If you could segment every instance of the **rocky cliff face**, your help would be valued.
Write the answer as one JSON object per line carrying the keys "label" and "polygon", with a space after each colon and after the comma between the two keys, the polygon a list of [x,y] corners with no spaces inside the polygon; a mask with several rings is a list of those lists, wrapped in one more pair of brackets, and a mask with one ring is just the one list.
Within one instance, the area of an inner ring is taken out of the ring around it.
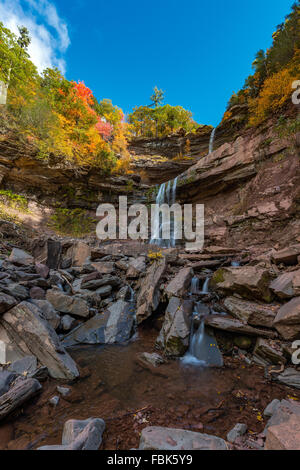
{"label": "rocky cliff face", "polygon": [[149,187],[141,184],[141,178],[136,174],[125,176],[107,176],[97,169],[81,169],[75,168],[57,159],[53,158],[46,162],[37,158],[34,147],[22,144],[15,135],[10,134],[2,136],[0,143],[0,183],[3,188],[11,189],[17,193],[25,193],[32,199],[50,206],[57,205],[58,200],[68,207],[81,207],[94,210],[100,202],[113,202],[118,200],[118,196],[127,194],[130,201],[143,200],[145,191]]}
{"label": "rocky cliff face", "polygon": [[[169,159],[178,158],[185,155],[187,147],[190,149],[188,153],[191,158],[198,158],[207,155],[209,150],[209,145],[211,133],[214,128],[206,125],[198,128],[196,132],[188,133],[181,129],[176,132],[165,137],[156,139],[141,137],[133,138],[129,143],[129,150],[133,155],[154,156],[163,156]],[[245,125],[245,119],[247,115],[247,106],[238,105],[231,108],[230,117],[219,125],[216,131],[214,145],[215,150],[226,142],[232,141],[238,134]]]}
{"label": "rocky cliff face", "polygon": [[248,130],[235,140],[224,144],[211,154],[201,159],[193,166],[180,176],[178,183],[178,199],[184,203],[192,202],[205,204],[206,218],[206,235],[208,239],[234,246],[263,245],[266,241],[271,246],[278,243],[284,246],[285,242],[296,240],[300,232],[299,212],[300,208],[300,184],[299,135],[285,139],[279,137],[273,122],[269,122],[262,128],[254,130]]}

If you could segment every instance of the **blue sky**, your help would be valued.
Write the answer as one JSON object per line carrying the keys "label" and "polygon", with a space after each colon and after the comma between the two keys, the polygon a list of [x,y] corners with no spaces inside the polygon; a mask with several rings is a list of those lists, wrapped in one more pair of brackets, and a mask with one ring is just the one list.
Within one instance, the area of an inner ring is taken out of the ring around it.
{"label": "blue sky", "polygon": [[0,0],[0,19],[14,30],[17,24],[26,24],[31,31],[33,38],[31,49],[32,58],[40,69],[49,65],[57,65],[65,71],[68,79],[81,80],[92,89],[98,99],[109,98],[126,113],[130,112],[133,106],[149,104],[149,97],[155,84],[166,92],[166,101],[172,105],[180,105],[192,111],[198,123],[217,125],[221,119],[230,95],[242,87],[245,79],[251,72],[251,64],[258,49],[270,47],[272,34],[278,24],[284,20],[284,16],[289,13],[294,0],[216,0],[212,2],[197,0],[151,0],[113,0],[109,1],[97,0]]}

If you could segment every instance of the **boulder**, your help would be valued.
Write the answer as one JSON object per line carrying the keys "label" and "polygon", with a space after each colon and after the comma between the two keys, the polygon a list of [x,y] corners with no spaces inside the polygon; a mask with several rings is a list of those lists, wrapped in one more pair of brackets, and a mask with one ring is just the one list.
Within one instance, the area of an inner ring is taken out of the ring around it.
{"label": "boulder", "polygon": [[237,439],[238,438],[246,434],[246,433],[248,429],[247,425],[245,424],[238,423],[227,435],[227,441],[234,444]]}
{"label": "boulder", "polygon": [[36,262],[35,264],[36,272],[39,276],[45,279],[47,279],[49,275],[49,272],[50,270],[48,266],[44,264]]}
{"label": "boulder", "polygon": [[277,313],[280,307],[279,305],[267,305],[259,303],[249,301],[245,300],[235,297],[227,297],[224,301],[224,305],[228,312],[234,317],[239,320],[252,326],[265,327],[271,328],[275,319]]}
{"label": "boulder", "polygon": [[41,313],[35,305],[25,302],[23,302],[5,314],[0,320],[0,326],[3,327],[11,341],[22,351],[24,356],[28,355],[28,350],[34,356],[36,356],[40,363],[48,368],[50,374],[53,378],[71,380],[76,379],[79,375],[75,362],[73,360],[61,345],[57,335],[54,330],[43,317]]}
{"label": "boulder", "polygon": [[67,252],[66,257],[72,259],[72,266],[79,267],[83,266],[87,261],[90,257],[91,253],[91,248],[85,243],[81,241],[78,241],[69,248]]}
{"label": "boulder", "polygon": [[5,293],[15,298],[19,301],[25,300],[29,298],[29,290],[24,286],[17,283],[10,283],[7,287],[3,287],[2,290]]}
{"label": "boulder", "polygon": [[150,353],[145,352],[140,354],[139,353],[138,359],[143,363],[149,364],[151,366],[155,368],[164,363],[165,362],[163,358],[159,354],[155,353],[150,354]]}
{"label": "boulder", "polygon": [[61,320],[61,327],[63,331],[67,332],[71,330],[76,322],[76,320],[70,316],[68,315],[64,315]]}
{"label": "boulder", "polygon": [[102,277],[100,277],[99,273],[96,273],[97,278],[96,279],[92,279],[91,280],[89,276],[81,281],[81,288],[89,290],[95,290],[101,287],[107,286],[118,287],[122,284],[122,282],[120,278],[116,276],[106,275]]}
{"label": "boulder", "polygon": [[184,355],[188,348],[190,335],[193,307],[193,301],[183,301],[177,297],[172,297],[166,310],[164,324],[156,341],[156,345],[163,350],[165,355],[179,357]]}
{"label": "boulder", "polygon": [[284,305],[280,308],[274,321],[274,326],[281,336],[286,340],[292,341],[298,338],[300,333],[300,297],[293,299]]}
{"label": "boulder", "polygon": [[275,413],[277,409],[280,405],[280,400],[276,399],[274,399],[265,409],[263,414],[264,414],[265,417],[272,417],[274,413]]}
{"label": "boulder", "polygon": [[115,270],[115,263],[113,262],[95,262],[90,265],[94,268],[95,270],[101,274],[112,274]]}
{"label": "boulder", "polygon": [[16,374],[9,371],[4,370],[0,370],[0,398],[3,394],[7,393],[12,383],[17,377],[17,375]]}
{"label": "boulder", "polygon": [[32,251],[36,262],[37,263],[45,264],[48,268],[53,269],[57,269],[60,263],[62,247],[60,242],[51,238],[46,239],[35,239],[33,242],[33,247]]}
{"label": "boulder", "polygon": [[37,450],[55,450],[53,451],[62,450],[85,450],[87,451],[98,450],[102,442],[102,436],[105,429],[105,422],[101,419],[92,418],[83,421],[75,420],[71,420],[65,423],[62,438],[62,445],[48,446],[41,447]]}
{"label": "boulder", "polygon": [[278,297],[282,299],[288,299],[300,295],[300,270],[296,270],[298,271],[284,273],[277,278],[270,284],[270,288],[274,293]]}
{"label": "boulder", "polygon": [[48,290],[46,296],[47,299],[58,312],[64,313],[73,315],[77,317],[88,318],[89,316],[89,308],[88,303],[84,300],[75,296],[68,296],[59,289],[55,288],[54,289]]}
{"label": "boulder", "polygon": [[272,426],[275,426],[287,422],[292,416],[296,416],[300,418],[300,404],[292,400],[283,400],[272,408],[274,409],[268,411],[273,411],[271,416],[264,430],[264,434],[266,434],[268,429]]}
{"label": "boulder", "polygon": [[44,300],[46,295],[45,290],[39,287],[32,287],[30,290],[29,294],[31,298],[31,299],[38,300]]}
{"label": "boulder", "polygon": [[12,296],[2,293],[0,293],[0,315],[6,312],[16,305],[17,303],[17,301]]}
{"label": "boulder", "polygon": [[269,427],[267,431],[266,437],[265,450],[278,450],[276,451],[283,450],[285,451],[290,450],[300,450],[300,416],[291,416],[289,420],[280,424]]}
{"label": "boulder", "polygon": [[276,364],[274,365],[281,364],[286,364],[286,359],[283,354],[282,350],[279,344],[273,341],[264,339],[262,338],[258,338],[254,351],[254,358],[253,356],[254,361],[261,365],[269,365]]}
{"label": "boulder", "polygon": [[113,289],[112,286],[108,285],[98,288],[95,292],[95,295],[99,296],[101,298],[107,298],[111,294]]}
{"label": "boulder", "polygon": [[8,259],[11,263],[16,265],[17,266],[28,266],[34,263],[34,259],[31,255],[26,252],[22,250],[14,247]]}
{"label": "boulder", "polygon": [[243,323],[238,320],[223,316],[215,315],[211,315],[213,316],[206,317],[205,321],[206,325],[218,330],[228,331],[234,333],[239,333],[243,335],[252,336],[259,336],[273,339],[277,337],[276,332],[261,329],[252,327]]}
{"label": "boulder", "polygon": [[292,368],[287,368],[284,372],[277,376],[276,380],[281,383],[288,386],[298,389],[300,389],[300,372]]}
{"label": "boulder", "polygon": [[224,440],[220,438],[206,434],[202,434],[184,430],[158,427],[148,427],[142,430],[141,436],[139,450],[169,450],[173,451],[178,450],[189,450],[187,451],[196,450],[228,450],[228,446]]}
{"label": "boulder", "polygon": [[252,300],[254,299],[263,300],[268,303],[272,301],[272,294],[269,288],[269,286],[271,279],[271,275],[267,269],[256,266],[245,266],[241,267],[231,267],[218,269],[214,274],[211,281],[211,286],[215,288],[219,293],[228,294],[236,293],[246,299]]}
{"label": "boulder", "polygon": [[282,263],[286,265],[296,265],[298,261],[297,260],[297,259],[300,254],[300,244],[299,244],[284,249],[279,251],[272,254],[272,259],[276,264],[280,264]]}
{"label": "boulder", "polygon": [[137,257],[139,258],[134,258],[128,261],[128,269],[126,275],[127,279],[136,279],[138,278],[145,273],[146,269],[146,258],[144,257]]}
{"label": "boulder", "polygon": [[35,373],[38,367],[37,366],[37,358],[34,356],[25,356],[25,357],[21,359],[14,362],[9,366],[8,370],[19,375],[23,375],[27,376],[28,375],[30,376]]}
{"label": "boulder", "polygon": [[169,298],[173,296],[181,297],[185,294],[186,294],[189,289],[191,285],[191,281],[194,275],[194,272],[192,268],[182,268],[175,277],[167,286],[165,290]]}
{"label": "boulder", "polygon": [[50,302],[46,300],[32,300],[32,303],[38,307],[44,318],[55,330],[59,327],[60,323],[60,316],[56,310],[55,310]]}
{"label": "boulder", "polygon": [[138,325],[151,316],[153,312],[157,309],[159,304],[161,295],[160,288],[161,280],[166,271],[167,267],[166,259],[164,258],[158,261],[154,261],[148,269],[146,273],[146,276],[143,280],[141,288],[137,298],[136,313],[137,321]]}
{"label": "boulder", "polygon": [[[0,365],[5,365],[9,363],[11,363],[24,357],[24,355],[23,351],[19,348],[17,344],[9,338],[5,329],[0,325]],[[30,352],[28,349],[27,353],[30,354]]]}
{"label": "boulder", "polygon": [[106,344],[121,343],[130,339],[133,330],[134,320],[134,311],[131,304],[122,300],[119,300],[111,305],[106,312],[102,314],[98,314],[83,324],[73,330],[70,334],[65,337],[63,342],[67,347],[79,344]]}

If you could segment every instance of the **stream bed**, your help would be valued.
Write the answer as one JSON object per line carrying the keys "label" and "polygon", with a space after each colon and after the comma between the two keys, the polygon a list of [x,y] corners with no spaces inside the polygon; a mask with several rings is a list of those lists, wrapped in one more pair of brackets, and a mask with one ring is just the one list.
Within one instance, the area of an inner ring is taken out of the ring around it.
{"label": "stream bed", "polygon": [[269,382],[264,376],[264,371],[262,367],[248,365],[237,358],[224,357],[225,366],[221,368],[208,368],[186,365],[179,360],[171,361],[155,369],[144,367],[137,360],[138,352],[153,352],[157,331],[153,329],[141,328],[137,339],[125,346],[103,346],[95,347],[83,346],[69,351],[81,370],[81,380],[69,386],[72,390],[69,396],[60,398],[58,406],[54,409],[49,403],[49,399],[58,394],[56,387],[59,383],[53,380],[43,383],[43,393],[29,404],[25,405],[21,413],[0,426],[0,449],[35,449],[43,445],[60,444],[63,426],[68,419],[86,419],[90,417],[99,417],[105,420],[106,428],[101,449],[109,450],[138,448],[140,431],[150,425],[181,428],[215,435],[224,438],[236,423],[246,423],[252,433],[261,433],[267,423],[261,416],[264,409],[273,398],[283,399],[291,395],[300,399],[300,393],[284,386]]}

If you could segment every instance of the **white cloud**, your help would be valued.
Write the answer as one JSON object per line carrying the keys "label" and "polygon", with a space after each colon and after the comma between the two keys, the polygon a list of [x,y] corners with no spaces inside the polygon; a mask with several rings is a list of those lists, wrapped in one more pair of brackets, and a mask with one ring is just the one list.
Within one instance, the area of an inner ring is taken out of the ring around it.
{"label": "white cloud", "polygon": [[0,0],[0,20],[8,28],[18,35],[18,26],[24,26],[28,28],[31,38],[31,42],[28,51],[32,60],[35,64],[40,72],[49,67],[58,67],[64,74],[66,67],[64,55],[70,44],[67,24],[58,15],[55,5],[47,0]]}

